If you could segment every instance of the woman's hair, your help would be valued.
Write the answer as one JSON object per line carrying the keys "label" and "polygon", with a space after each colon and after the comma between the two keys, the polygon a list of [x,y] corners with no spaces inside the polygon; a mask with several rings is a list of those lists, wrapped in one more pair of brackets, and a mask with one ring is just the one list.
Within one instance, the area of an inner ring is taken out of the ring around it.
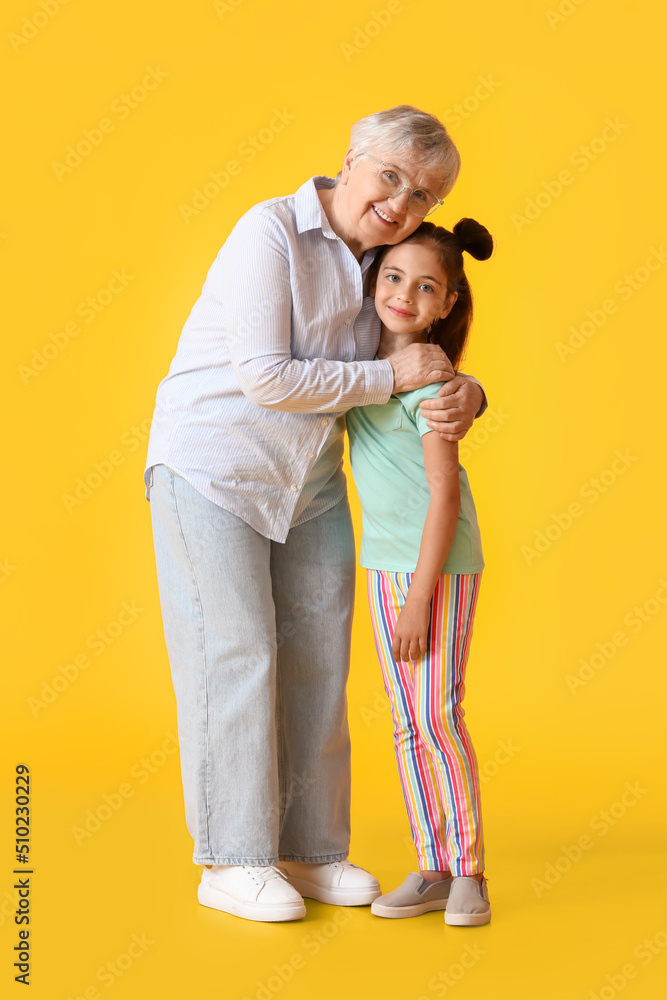
{"label": "woman's hair", "polygon": [[379,249],[372,266],[374,276],[378,275],[380,262],[394,246],[415,243],[433,247],[438,251],[440,262],[447,279],[447,294],[458,292],[458,297],[447,317],[436,319],[428,330],[427,341],[438,345],[445,351],[454,368],[458,368],[462,361],[473,316],[473,303],[471,290],[465,273],[462,254],[464,250],[478,260],[486,260],[491,256],[493,249],[493,240],[487,229],[473,219],[463,218],[455,225],[452,231],[425,221],[409,236],[399,244],[385,245]]}
{"label": "woman's hair", "polygon": [[375,150],[391,153],[400,151],[409,153],[418,165],[443,174],[443,186],[438,194],[443,198],[453,187],[460,169],[460,156],[444,125],[434,116],[409,105],[403,105],[372,114],[358,121],[352,126],[350,144],[357,152]]}

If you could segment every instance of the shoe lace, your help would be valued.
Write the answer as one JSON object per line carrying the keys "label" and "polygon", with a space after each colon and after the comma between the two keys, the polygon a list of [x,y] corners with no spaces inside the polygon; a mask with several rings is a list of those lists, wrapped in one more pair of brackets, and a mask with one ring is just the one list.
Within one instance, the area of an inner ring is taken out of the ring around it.
{"label": "shoe lace", "polygon": [[251,866],[243,865],[242,868],[250,873],[251,877],[259,884],[263,884],[274,878],[278,878],[286,880],[285,874],[275,866]]}

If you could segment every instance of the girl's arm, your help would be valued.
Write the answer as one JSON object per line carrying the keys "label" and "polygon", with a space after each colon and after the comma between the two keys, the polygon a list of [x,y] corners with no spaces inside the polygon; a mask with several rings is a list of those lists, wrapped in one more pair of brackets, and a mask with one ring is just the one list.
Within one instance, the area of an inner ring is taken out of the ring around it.
{"label": "girl's arm", "polygon": [[402,661],[415,660],[426,653],[431,599],[454,536],[460,508],[460,489],[457,442],[444,441],[438,433],[432,431],[422,436],[426,476],[430,493],[430,502],[422,534],[418,560],[405,603],[399,615],[394,632],[392,646],[394,658]]}

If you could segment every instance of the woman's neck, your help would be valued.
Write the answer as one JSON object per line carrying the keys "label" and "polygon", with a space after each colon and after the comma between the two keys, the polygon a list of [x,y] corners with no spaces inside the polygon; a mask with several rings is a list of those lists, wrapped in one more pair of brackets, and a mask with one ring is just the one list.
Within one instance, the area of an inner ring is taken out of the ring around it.
{"label": "woman's neck", "polygon": [[317,192],[324,211],[333,230],[340,239],[346,244],[357,260],[361,262],[364,255],[372,247],[363,244],[352,235],[351,227],[346,222],[347,214],[345,208],[345,187],[337,185],[332,188],[320,188]]}
{"label": "woman's neck", "polygon": [[377,354],[378,360],[383,360],[414,343],[426,343],[426,331],[419,331],[409,334],[405,334],[395,333],[387,329],[383,323],[381,331],[380,343]]}

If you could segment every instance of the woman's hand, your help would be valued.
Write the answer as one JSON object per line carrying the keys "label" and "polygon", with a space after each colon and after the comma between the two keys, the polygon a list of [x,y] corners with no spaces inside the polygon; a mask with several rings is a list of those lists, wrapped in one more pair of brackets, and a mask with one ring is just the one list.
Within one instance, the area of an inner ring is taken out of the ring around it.
{"label": "woman's hand", "polygon": [[399,614],[393,635],[392,650],[395,660],[405,662],[417,660],[427,652],[427,642],[431,610],[431,601],[419,598],[411,600],[409,592],[404,605]]}
{"label": "woman's hand", "polygon": [[394,383],[393,392],[407,392],[438,381],[446,381],[455,377],[453,368],[448,358],[439,346],[431,344],[414,343],[390,355],[387,359],[390,363],[394,372]]}
{"label": "woman's hand", "polygon": [[484,399],[484,394],[479,384],[460,374],[450,380],[438,391],[438,398],[429,398],[420,403],[422,414],[432,429],[439,433],[444,440],[452,442],[461,440],[471,427]]}

